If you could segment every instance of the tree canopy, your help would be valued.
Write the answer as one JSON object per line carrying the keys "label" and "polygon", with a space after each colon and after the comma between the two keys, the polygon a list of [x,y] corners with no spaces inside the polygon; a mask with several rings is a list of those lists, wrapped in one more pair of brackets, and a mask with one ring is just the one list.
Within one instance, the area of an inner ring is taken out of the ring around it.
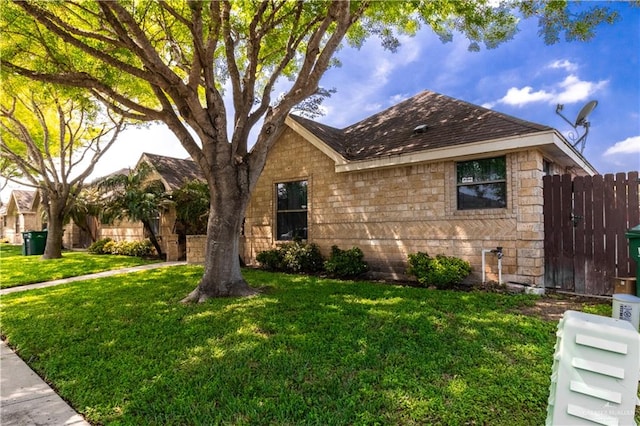
{"label": "tree canopy", "polygon": [[113,117],[110,111],[100,107],[98,101],[75,89],[62,88],[37,82],[30,82],[19,76],[11,76],[3,81],[3,90],[0,96],[0,169],[4,178],[38,190],[46,212],[49,231],[44,258],[57,258],[61,256],[62,238],[62,225],[86,179],[92,172],[96,163],[113,143],[124,126],[123,118]]}

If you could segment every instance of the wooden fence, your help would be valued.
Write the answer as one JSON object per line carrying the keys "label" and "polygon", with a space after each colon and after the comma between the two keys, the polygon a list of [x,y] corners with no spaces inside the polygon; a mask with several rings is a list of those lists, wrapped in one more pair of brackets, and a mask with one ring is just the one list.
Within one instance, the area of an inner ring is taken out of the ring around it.
{"label": "wooden fence", "polygon": [[555,288],[580,294],[603,295],[613,294],[613,277],[636,277],[636,265],[629,255],[629,245],[624,233],[630,228],[640,224],[639,187],[638,172],[631,172],[572,178],[570,175],[545,176],[543,180],[544,195],[545,269],[545,285],[549,288]]}

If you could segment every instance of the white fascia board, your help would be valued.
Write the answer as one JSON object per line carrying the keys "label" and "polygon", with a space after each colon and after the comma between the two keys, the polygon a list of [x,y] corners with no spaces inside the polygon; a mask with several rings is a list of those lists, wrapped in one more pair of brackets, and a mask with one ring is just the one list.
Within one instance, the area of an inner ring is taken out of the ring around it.
{"label": "white fascia board", "polygon": [[560,135],[557,131],[554,131],[554,145],[564,154],[580,168],[587,172],[591,176],[598,174],[597,170],[580,154],[576,151],[574,147],[569,144],[564,137]]}
{"label": "white fascia board", "polygon": [[285,120],[285,124],[326,155],[336,163],[336,168],[339,165],[345,165],[348,163],[346,159],[324,142],[294,120],[291,117],[287,116]]}
{"label": "white fascia board", "polygon": [[541,148],[545,146],[554,145],[575,162],[577,166],[581,167],[588,172],[594,170],[592,166],[580,156],[553,130],[549,130],[537,133],[514,137],[510,137],[434,149],[414,153],[389,156],[382,158],[354,162],[336,163],[335,169],[337,173],[344,172],[359,171],[380,168],[393,167],[425,162],[440,161],[454,159],[461,160],[479,155],[500,154],[531,148]]}

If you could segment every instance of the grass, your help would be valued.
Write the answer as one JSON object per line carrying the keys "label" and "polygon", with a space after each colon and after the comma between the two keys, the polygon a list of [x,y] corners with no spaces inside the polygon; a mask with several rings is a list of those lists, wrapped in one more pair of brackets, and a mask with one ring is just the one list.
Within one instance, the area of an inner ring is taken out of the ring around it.
{"label": "grass", "polygon": [[[536,301],[533,296],[516,296],[493,293],[439,291],[361,282],[347,282],[250,270],[244,272],[249,282],[264,289],[260,297],[211,300],[201,305],[184,306],[179,303],[202,275],[202,267],[181,266],[65,285],[2,297],[1,331],[18,353],[91,423],[115,425],[308,424],[328,425],[357,424],[471,424],[542,425],[545,420],[556,323],[518,314],[518,309]],[[606,305],[585,308],[608,316]]]}
{"label": "grass", "polygon": [[0,288],[6,288],[87,274],[157,262],[153,260],[147,260],[135,257],[107,255],[94,255],[84,252],[63,252],[63,257],[59,259],[42,260],[41,256],[22,256],[22,246],[16,245],[0,244]]}

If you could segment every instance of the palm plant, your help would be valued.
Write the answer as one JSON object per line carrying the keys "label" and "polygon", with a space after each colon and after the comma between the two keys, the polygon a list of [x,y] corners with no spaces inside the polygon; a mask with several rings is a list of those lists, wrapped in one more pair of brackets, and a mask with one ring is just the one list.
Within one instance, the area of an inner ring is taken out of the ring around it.
{"label": "palm plant", "polygon": [[186,235],[206,234],[210,204],[210,194],[208,185],[205,181],[194,180],[185,183],[179,188],[172,193],[172,199],[175,204],[177,221],[180,229],[176,232]]}
{"label": "palm plant", "polygon": [[104,208],[101,214],[102,223],[112,223],[117,220],[123,220],[138,221],[142,222],[146,234],[160,256],[163,254],[152,223],[158,216],[161,209],[170,201],[163,184],[158,180],[150,179],[153,169],[146,163],[141,163],[138,167],[127,174],[120,174],[109,176],[99,183],[98,187],[105,193]]}

